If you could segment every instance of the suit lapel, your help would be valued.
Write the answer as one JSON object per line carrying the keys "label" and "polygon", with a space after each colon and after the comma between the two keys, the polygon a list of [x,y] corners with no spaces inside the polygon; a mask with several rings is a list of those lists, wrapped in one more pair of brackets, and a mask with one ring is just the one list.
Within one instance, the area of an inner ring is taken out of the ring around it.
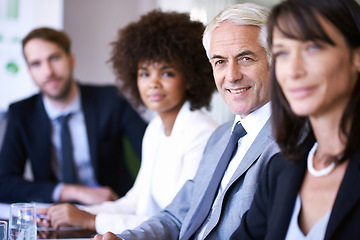
{"label": "suit lapel", "polygon": [[224,191],[227,191],[230,186],[241,176],[245,173],[260,156],[261,154],[264,150],[264,146],[266,146],[274,139],[272,135],[271,124],[270,119],[269,119],[264,126],[244,156],[241,162]]}
{"label": "suit lapel", "polygon": [[97,179],[99,175],[98,170],[98,162],[99,160],[97,156],[98,156],[98,135],[97,137],[98,131],[97,127],[98,125],[98,118],[100,114],[97,112],[98,108],[96,102],[94,102],[88,89],[80,85],[79,84],[79,88],[81,93],[81,104],[83,111],[87,134],[88,135],[89,147],[91,161],[94,167],[94,172]]}
{"label": "suit lapel", "polygon": [[296,198],[299,192],[299,189],[303,179],[306,169],[306,161],[302,161],[296,164],[287,163],[287,167],[282,171],[277,180],[276,187],[276,194],[274,197],[272,204],[273,204],[273,208],[270,214],[267,228],[269,232],[268,239],[284,239],[286,235],[292,214]]}
{"label": "suit lapel", "polygon": [[[270,118],[264,126],[246,153],[238,167],[225,188],[222,195],[220,197],[219,201],[223,202],[223,200],[230,187],[250,168],[259,157],[264,150],[264,146],[268,146],[273,139],[274,139],[272,135],[271,125]],[[220,217],[220,213],[219,215],[212,217],[208,225],[204,234],[205,238],[207,237],[210,232],[211,232],[218,222]],[[221,140],[226,141],[226,145],[229,140],[230,136],[226,136],[228,137]]]}
{"label": "suit lapel", "polygon": [[[269,219],[272,219],[268,223],[269,239],[283,239],[285,238],[292,214],[296,198],[303,180],[304,175],[306,171],[306,161],[301,161],[300,163],[295,165],[291,164],[282,172],[278,179],[276,187],[277,191],[273,201],[274,206]],[[338,226],[349,213],[355,204],[360,201],[360,191],[354,191],[354,188],[349,186],[360,186],[360,152],[357,152],[351,160],[348,167],[334,204],[327,228],[326,232],[325,239],[330,239],[338,227]]]}
{"label": "suit lapel", "polygon": [[[51,127],[50,120],[48,117],[44,107],[41,94],[39,94],[37,99],[35,111],[28,116],[31,117],[32,121],[29,125],[31,129],[30,130],[32,134],[31,141],[30,140],[32,150],[30,151],[38,156],[30,156],[36,159],[42,159],[41,164],[41,168],[45,171],[37,171],[42,175],[48,175],[43,178],[56,179],[55,174],[52,169],[51,162],[49,159],[52,159],[52,152]],[[43,134],[38,134],[39,129],[43,130]],[[33,170],[34,172],[37,170]]]}
{"label": "suit lapel", "polygon": [[360,201],[360,192],[355,190],[355,186],[356,187],[360,185],[360,151],[357,151],[351,159],[348,166],[342,182],[340,186],[339,191],[335,200],[331,215],[328,224],[325,239],[330,239],[336,230],[338,226],[343,220],[351,210],[356,203]]}

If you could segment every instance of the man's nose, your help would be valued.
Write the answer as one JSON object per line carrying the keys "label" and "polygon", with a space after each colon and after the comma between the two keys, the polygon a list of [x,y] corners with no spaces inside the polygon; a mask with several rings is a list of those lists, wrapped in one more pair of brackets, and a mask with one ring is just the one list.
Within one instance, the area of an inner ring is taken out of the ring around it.
{"label": "man's nose", "polygon": [[239,64],[235,62],[230,62],[232,63],[229,63],[226,74],[226,77],[227,81],[234,82],[238,80],[241,80],[243,77],[242,69],[240,65]]}
{"label": "man's nose", "polygon": [[54,74],[54,69],[50,62],[46,62],[44,63],[42,68],[46,76],[50,76]]}

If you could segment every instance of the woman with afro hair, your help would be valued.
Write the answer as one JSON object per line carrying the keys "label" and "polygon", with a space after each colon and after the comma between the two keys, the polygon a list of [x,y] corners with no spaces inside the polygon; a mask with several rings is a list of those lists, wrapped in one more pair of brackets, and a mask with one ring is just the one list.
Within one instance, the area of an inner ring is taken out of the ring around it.
{"label": "woman with afro hair", "polygon": [[117,40],[112,43],[112,51],[110,60],[116,76],[118,85],[121,93],[127,96],[136,107],[145,107],[157,113],[155,118],[149,123],[143,139],[142,154],[142,163],[134,185],[125,196],[115,201],[105,203],[98,205],[79,207],[69,204],[61,204],[49,208],[47,214],[49,218],[48,223],[55,227],[71,225],[82,228],[93,229],[100,233],[110,232],[119,233],[128,228],[133,228],[168,205],[186,181],[193,178],[195,174],[208,138],[218,125],[205,113],[200,109],[209,107],[212,95],[215,89],[211,66],[202,45],[202,36],[205,26],[200,22],[191,20],[188,14],[173,12],[165,12],[154,10],[141,17],[139,21],[131,23],[119,31]]}

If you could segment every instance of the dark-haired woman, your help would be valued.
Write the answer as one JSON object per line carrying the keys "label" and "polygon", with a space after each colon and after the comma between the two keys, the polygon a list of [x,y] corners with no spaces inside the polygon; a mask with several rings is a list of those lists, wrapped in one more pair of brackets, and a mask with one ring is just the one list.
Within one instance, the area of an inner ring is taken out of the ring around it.
{"label": "dark-haired woman", "polygon": [[245,215],[239,228],[231,239],[294,239],[298,240],[305,239],[360,239],[360,81],[360,6],[353,0],[287,0],[273,8],[268,25],[269,40],[274,60],[274,74],[272,84],[272,113],[276,139],[282,152],[271,160],[250,209]]}

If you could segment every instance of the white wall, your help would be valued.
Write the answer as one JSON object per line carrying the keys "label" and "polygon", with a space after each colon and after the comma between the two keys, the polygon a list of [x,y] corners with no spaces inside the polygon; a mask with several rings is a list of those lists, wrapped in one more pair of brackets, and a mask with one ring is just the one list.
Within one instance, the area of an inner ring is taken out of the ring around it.
{"label": "white wall", "polygon": [[[5,11],[12,0],[0,0],[0,69],[5,69],[6,65],[11,61],[16,63],[19,69],[17,73],[13,73],[4,71],[0,71],[0,113],[6,111],[8,106],[11,102],[17,101],[36,93],[38,89],[33,82],[28,72],[26,64],[21,52],[21,41],[24,36],[34,28],[42,26],[53,27],[57,29],[64,29],[70,36],[73,42],[73,51],[77,58],[77,67],[75,70],[75,76],[81,81],[96,84],[105,84],[114,83],[114,76],[111,70],[105,63],[109,56],[109,42],[114,40],[118,28],[125,26],[128,22],[137,20],[140,15],[156,7],[156,0],[49,0],[18,0],[18,17],[13,19],[8,18]],[[16,44],[13,43],[16,38]]]}
{"label": "white wall", "polygon": [[138,20],[141,15],[155,8],[156,4],[155,0],[88,0],[64,0],[64,30],[71,36],[73,45],[72,49],[76,56],[77,64],[74,75],[80,82],[95,84],[114,84],[115,78],[110,66],[105,62],[109,59],[110,53],[109,43],[115,40],[118,29],[123,27],[132,21]]}
{"label": "white wall", "polygon": [[[6,111],[10,102],[16,101],[32,94],[37,91],[37,87],[33,83],[28,73],[26,64],[22,55],[21,44],[21,40],[32,28],[39,26],[48,26],[58,28],[62,28],[63,11],[62,13],[63,0],[19,0],[18,2],[9,0],[0,0],[0,87],[0,112]],[[6,68],[10,62],[17,70],[12,69],[12,71]],[[9,16],[7,12],[12,8],[12,16]]]}

